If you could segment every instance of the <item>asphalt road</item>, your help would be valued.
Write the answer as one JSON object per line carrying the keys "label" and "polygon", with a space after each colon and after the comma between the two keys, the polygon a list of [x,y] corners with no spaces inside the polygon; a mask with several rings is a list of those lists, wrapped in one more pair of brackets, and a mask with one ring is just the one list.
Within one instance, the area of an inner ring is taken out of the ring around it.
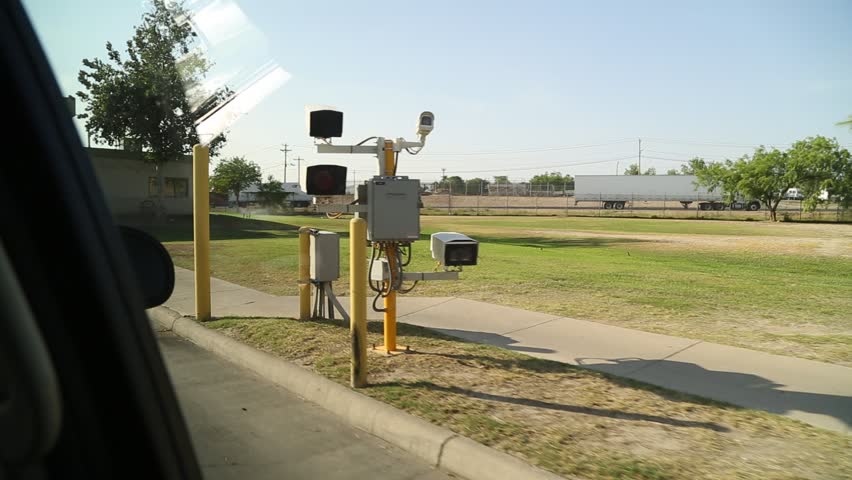
{"label": "asphalt road", "polygon": [[435,480],[452,478],[448,474],[373,436],[348,426],[326,411],[289,393],[285,390],[172,334],[158,333],[159,344],[178,396],[205,478],[250,480],[263,479],[318,479]]}

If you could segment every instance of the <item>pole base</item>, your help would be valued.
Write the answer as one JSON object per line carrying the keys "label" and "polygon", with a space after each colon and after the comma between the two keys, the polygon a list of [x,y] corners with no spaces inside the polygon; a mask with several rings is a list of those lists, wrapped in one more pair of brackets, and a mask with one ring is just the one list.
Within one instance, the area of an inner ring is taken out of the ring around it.
{"label": "pole base", "polygon": [[383,355],[392,356],[404,354],[413,352],[412,351],[409,346],[403,346],[402,348],[398,348],[393,350],[387,350],[386,347],[382,345],[383,346],[373,346],[372,351]]}

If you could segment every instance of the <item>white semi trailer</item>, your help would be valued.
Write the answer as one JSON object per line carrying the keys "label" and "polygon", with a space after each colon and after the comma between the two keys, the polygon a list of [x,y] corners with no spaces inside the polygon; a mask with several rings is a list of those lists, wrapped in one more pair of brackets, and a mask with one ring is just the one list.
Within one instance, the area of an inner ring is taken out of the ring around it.
{"label": "white semi trailer", "polygon": [[623,209],[628,202],[640,201],[679,202],[685,209],[696,201],[700,210],[722,210],[726,208],[755,211],[760,209],[761,203],[755,200],[726,202],[720,191],[711,192],[696,184],[696,177],[691,175],[576,175],[575,180],[575,202],[599,202],[604,209]]}

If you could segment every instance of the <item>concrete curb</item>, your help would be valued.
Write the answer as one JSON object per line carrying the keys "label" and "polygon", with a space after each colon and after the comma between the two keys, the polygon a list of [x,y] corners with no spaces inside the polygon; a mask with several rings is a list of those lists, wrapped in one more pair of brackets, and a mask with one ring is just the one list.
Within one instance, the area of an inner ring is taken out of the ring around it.
{"label": "concrete curb", "polygon": [[[199,324],[192,319],[163,306],[146,311],[155,329],[170,331],[234,363],[252,371],[272,382],[330,411],[351,425],[385,440],[438,467],[471,480],[514,480],[522,478],[536,480],[560,480],[564,478],[535,467],[517,458],[490,448],[430,423],[338,384],[308,370],[244,344]],[[382,422],[376,422],[375,418],[382,418]]]}

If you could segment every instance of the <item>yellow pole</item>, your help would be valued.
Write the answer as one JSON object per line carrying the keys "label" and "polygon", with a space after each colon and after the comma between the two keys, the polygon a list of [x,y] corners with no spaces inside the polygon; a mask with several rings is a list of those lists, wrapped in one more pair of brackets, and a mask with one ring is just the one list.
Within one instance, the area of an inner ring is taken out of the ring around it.
{"label": "yellow pole", "polygon": [[[390,291],[384,299],[384,341],[385,351],[390,354],[396,350],[396,291]],[[395,174],[395,157],[392,140],[385,140],[384,145],[384,175],[391,176]],[[392,243],[387,246],[386,251],[390,272],[395,272],[396,248],[396,244]]]}
{"label": "yellow pole", "polygon": [[367,275],[366,268],[366,221],[361,218],[353,218],[350,222],[350,337],[352,349],[350,379],[350,383],[353,388],[363,387],[367,385],[367,359],[366,294]]}
{"label": "yellow pole", "polygon": [[[391,290],[384,299],[384,340],[385,352],[390,353],[396,351],[396,297],[397,291]],[[391,272],[395,271],[395,256],[396,246],[388,246],[387,250],[388,258],[388,264]]]}
{"label": "yellow pole", "polygon": [[193,209],[194,231],[194,261],[196,317],[198,321],[208,321],[211,317],[210,270],[209,255],[209,241],[210,235],[209,224],[209,150],[207,146],[196,144],[193,148]]}
{"label": "yellow pole", "polygon": [[299,320],[310,320],[311,287],[310,276],[310,227],[300,227],[299,233]]}

